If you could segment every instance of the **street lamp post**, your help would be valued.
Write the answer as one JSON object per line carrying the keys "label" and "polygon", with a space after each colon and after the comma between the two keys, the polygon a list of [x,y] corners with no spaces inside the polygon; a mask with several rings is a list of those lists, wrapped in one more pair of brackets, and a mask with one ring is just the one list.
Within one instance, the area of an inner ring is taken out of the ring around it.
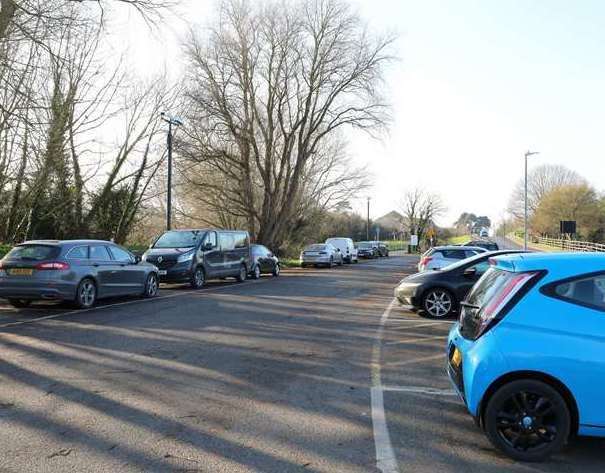
{"label": "street lamp post", "polygon": [[181,126],[182,122],[179,118],[168,116],[165,112],[161,112],[161,116],[162,120],[168,123],[167,146],[168,163],[167,164],[167,191],[166,214],[166,229],[171,230],[172,202],[172,126]]}
{"label": "street lamp post", "polygon": [[525,161],[524,184],[524,249],[527,250],[528,246],[528,161],[527,157],[538,154],[538,152],[527,151],[524,156],[525,156]]}
{"label": "street lamp post", "polygon": [[370,237],[369,238],[370,232],[370,197],[367,197],[367,213],[366,232],[366,241],[369,241]]}

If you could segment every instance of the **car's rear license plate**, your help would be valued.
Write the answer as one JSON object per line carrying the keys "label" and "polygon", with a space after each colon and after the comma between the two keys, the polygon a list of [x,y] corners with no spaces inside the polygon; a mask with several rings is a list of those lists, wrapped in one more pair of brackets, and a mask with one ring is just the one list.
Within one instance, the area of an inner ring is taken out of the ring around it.
{"label": "car's rear license plate", "polygon": [[13,269],[8,269],[7,271],[9,275],[20,276],[30,276],[34,273],[32,268],[11,268]]}
{"label": "car's rear license plate", "polygon": [[158,273],[161,276],[163,276],[167,274],[167,270],[159,270]]}
{"label": "car's rear license plate", "polygon": [[458,348],[455,348],[452,354],[451,358],[451,362],[454,367],[458,368],[460,365],[462,360],[462,356],[461,353]]}

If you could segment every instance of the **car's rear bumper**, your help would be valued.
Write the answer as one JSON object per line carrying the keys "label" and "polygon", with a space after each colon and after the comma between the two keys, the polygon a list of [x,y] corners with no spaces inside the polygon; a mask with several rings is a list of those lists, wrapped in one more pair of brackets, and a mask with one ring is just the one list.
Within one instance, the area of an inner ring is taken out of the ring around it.
{"label": "car's rear bumper", "polygon": [[330,264],[330,257],[306,257],[301,259],[301,265],[306,265],[325,264]]}
{"label": "car's rear bumper", "polygon": [[8,281],[5,279],[0,279],[0,298],[8,299],[10,298],[32,300],[74,300],[76,292],[77,285],[68,283],[60,283],[33,281]]}

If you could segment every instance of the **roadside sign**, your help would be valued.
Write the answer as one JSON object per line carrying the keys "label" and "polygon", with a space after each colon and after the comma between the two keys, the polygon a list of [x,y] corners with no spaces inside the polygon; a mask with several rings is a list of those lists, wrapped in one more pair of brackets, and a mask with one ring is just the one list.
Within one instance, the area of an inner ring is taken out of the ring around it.
{"label": "roadside sign", "polygon": [[410,245],[413,246],[418,246],[418,235],[411,235],[410,238]]}

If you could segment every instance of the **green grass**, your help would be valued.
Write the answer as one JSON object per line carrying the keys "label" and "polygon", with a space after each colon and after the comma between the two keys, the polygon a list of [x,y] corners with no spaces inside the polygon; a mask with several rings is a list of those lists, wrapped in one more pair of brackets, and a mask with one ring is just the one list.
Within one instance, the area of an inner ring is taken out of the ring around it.
{"label": "green grass", "polygon": [[279,261],[281,267],[284,268],[291,268],[300,267],[300,262],[298,258],[297,259],[291,258],[280,258]]}
{"label": "green grass", "polygon": [[463,235],[461,236],[450,237],[447,241],[447,244],[454,245],[460,245],[465,243],[471,239],[468,235]]}
{"label": "green grass", "polygon": [[[528,241],[528,250],[537,250],[545,252],[560,252],[564,250],[546,245],[535,243]],[[510,240],[520,245],[524,245],[524,240],[522,236],[520,237],[515,234],[510,234],[506,236]]]}
{"label": "green grass", "polygon": [[11,245],[6,245],[0,244],[0,258],[4,256],[12,247]]}

